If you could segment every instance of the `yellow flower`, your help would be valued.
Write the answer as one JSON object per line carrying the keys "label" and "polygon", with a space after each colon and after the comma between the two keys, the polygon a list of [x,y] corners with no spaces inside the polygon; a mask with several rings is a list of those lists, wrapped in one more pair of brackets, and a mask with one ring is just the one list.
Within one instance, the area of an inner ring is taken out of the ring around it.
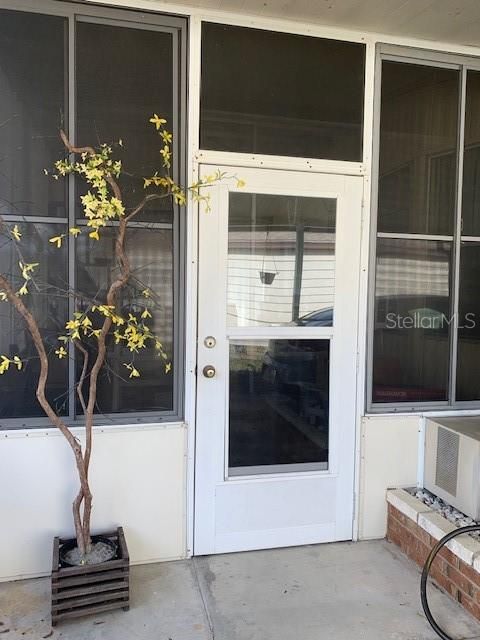
{"label": "yellow flower", "polygon": [[170,148],[166,143],[163,148],[160,151],[161,156],[162,154],[164,165],[169,167],[171,154],[170,152]]}
{"label": "yellow flower", "polygon": [[146,308],[145,308],[141,315],[141,318],[144,319],[151,318],[152,316],[148,309]]}
{"label": "yellow flower", "polygon": [[92,311],[94,312],[98,310],[101,313],[106,317],[108,317],[112,316],[112,311],[115,310],[115,307],[111,305],[99,305],[97,306],[92,306]]}
{"label": "yellow flower", "polygon": [[6,301],[7,299],[7,295],[4,291],[0,291],[0,301]]}
{"label": "yellow flower", "polygon": [[185,194],[181,191],[179,191],[174,193],[174,197],[175,203],[179,205],[180,206],[184,206],[186,203],[186,198]]}
{"label": "yellow flower", "polygon": [[17,293],[21,296],[26,295],[28,294],[28,290],[26,282],[22,286]]}
{"label": "yellow flower", "polygon": [[11,364],[15,365],[19,371],[22,369],[23,364],[20,358],[16,355],[11,359],[4,355],[0,356],[0,375],[8,371]]}
{"label": "yellow flower", "polygon": [[169,143],[172,142],[173,137],[171,133],[167,131],[163,130],[160,135],[165,143]]}
{"label": "yellow flower", "polygon": [[76,320],[70,320],[65,324],[66,329],[70,330],[70,337],[72,340],[75,339],[79,339],[80,337],[79,329],[80,327],[80,322],[77,318]]}
{"label": "yellow flower", "polygon": [[20,231],[19,230],[18,225],[15,225],[12,230],[11,233],[14,238],[16,241],[20,241],[22,235]]}
{"label": "yellow flower", "polygon": [[81,229],[80,229],[76,227],[73,227],[69,229],[69,233],[75,238],[80,234],[81,234]]}
{"label": "yellow flower", "polygon": [[26,280],[27,280],[31,279],[31,275],[30,275],[33,271],[38,265],[40,263],[33,263],[27,264],[29,263],[23,264],[20,260],[19,265],[22,273],[22,277]]}
{"label": "yellow flower", "polygon": [[237,180],[236,184],[237,188],[242,188],[246,186],[246,182],[245,181],[241,179],[237,179]]}
{"label": "yellow flower", "polygon": [[124,365],[130,372],[129,378],[138,377],[140,377],[140,373],[130,362],[129,364],[125,363],[124,364]]}
{"label": "yellow flower", "polygon": [[168,374],[170,372],[172,367],[171,363],[166,363],[165,368],[165,373]]}
{"label": "yellow flower", "polygon": [[86,332],[86,330],[92,326],[92,323],[89,317],[87,316],[86,316],[82,319],[81,324],[81,325],[85,332]]}
{"label": "yellow flower", "polygon": [[1,356],[0,365],[0,375],[5,373],[8,370],[11,363],[10,359],[8,358],[4,355]]}
{"label": "yellow flower", "polygon": [[99,235],[98,230],[95,230],[89,233],[89,237],[98,241],[99,239]]}
{"label": "yellow flower", "polygon": [[55,350],[55,354],[57,355],[60,360],[68,355],[67,352],[63,346],[62,344],[62,346]]}
{"label": "yellow flower", "polygon": [[61,248],[64,237],[65,239],[65,234],[62,234],[58,236],[55,236],[49,239],[49,242],[55,244],[57,248]]}
{"label": "yellow flower", "polygon": [[167,121],[165,119],[161,118],[155,113],[154,113],[152,117],[153,118],[150,118],[149,122],[155,125],[157,131],[160,129],[162,125],[166,124]]}

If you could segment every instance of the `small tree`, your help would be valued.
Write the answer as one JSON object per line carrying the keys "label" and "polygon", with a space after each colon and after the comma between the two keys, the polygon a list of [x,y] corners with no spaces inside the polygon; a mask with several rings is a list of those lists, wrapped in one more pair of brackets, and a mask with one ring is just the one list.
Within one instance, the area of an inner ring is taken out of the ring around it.
{"label": "small tree", "polygon": [[[103,143],[99,148],[73,146],[62,130],[60,134],[67,152],[66,158],[57,161],[52,178],[58,180],[72,173],[87,182],[88,190],[81,198],[87,228],[71,227],[68,232],[74,238],[86,232],[92,242],[101,241],[102,232],[108,225],[114,229],[114,252],[111,268],[117,272],[105,294],[91,299],[76,291],[59,292],[73,298],[76,311],[66,324],[64,332],[59,337],[55,354],[60,359],[68,357],[68,343],[72,343],[81,362],[80,373],[75,388],[84,415],[85,446],[78,440],[46,396],[46,387],[49,375],[49,351],[39,329],[39,324],[28,304],[30,288],[36,287],[35,272],[40,263],[23,257],[21,244],[22,232],[18,225],[8,225],[0,216],[0,233],[14,244],[18,257],[18,274],[24,282],[17,291],[11,275],[0,273],[0,300],[11,304],[22,318],[31,337],[40,362],[36,394],[40,406],[53,425],[58,428],[66,439],[74,455],[80,486],[73,503],[73,517],[78,548],[83,561],[91,550],[91,532],[92,494],[89,481],[89,470],[92,451],[92,441],[99,376],[106,365],[107,338],[124,345],[133,354],[152,344],[159,358],[163,360],[166,374],[171,371],[171,363],[160,338],[150,330],[149,321],[152,315],[146,303],[142,312],[122,314],[118,307],[119,297],[132,275],[126,248],[129,225],[150,201],[169,198],[182,208],[186,204],[188,194],[195,202],[203,202],[209,211],[209,196],[202,190],[227,177],[224,173],[217,172],[184,189],[175,182],[171,176],[172,134],[165,128],[166,120],[155,114],[150,120],[161,140],[161,171],[144,179],[144,187],[153,189],[135,206],[127,210],[122,199],[121,181],[122,162],[114,159],[112,146]],[[6,374],[10,368],[23,369],[24,363],[18,354],[0,355],[0,374]],[[129,378],[138,378],[141,374],[133,361],[123,363]],[[49,242],[60,248],[67,237],[66,233],[50,238]],[[142,293],[146,302],[152,292],[146,287]],[[95,344],[93,361],[90,354],[92,340]],[[243,185],[242,180],[237,180],[238,187]]]}

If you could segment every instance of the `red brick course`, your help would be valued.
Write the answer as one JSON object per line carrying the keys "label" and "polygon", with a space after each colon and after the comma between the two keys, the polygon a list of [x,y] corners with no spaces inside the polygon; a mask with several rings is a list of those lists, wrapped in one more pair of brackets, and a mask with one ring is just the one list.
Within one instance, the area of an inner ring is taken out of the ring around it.
{"label": "red brick course", "polygon": [[[480,574],[471,566],[465,563],[447,548],[443,548],[434,561],[430,572],[430,576],[438,587],[459,603],[476,618],[480,621]],[[388,503],[387,539],[398,546],[408,557],[422,568],[431,549],[437,542],[430,534],[392,505]]]}

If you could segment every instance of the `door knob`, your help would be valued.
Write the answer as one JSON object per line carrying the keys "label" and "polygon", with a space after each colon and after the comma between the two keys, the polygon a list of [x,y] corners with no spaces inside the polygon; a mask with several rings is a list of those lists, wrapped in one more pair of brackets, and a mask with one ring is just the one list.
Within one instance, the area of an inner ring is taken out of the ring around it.
{"label": "door knob", "polygon": [[215,368],[211,365],[206,365],[203,369],[203,375],[207,378],[212,378],[215,376],[216,372]]}

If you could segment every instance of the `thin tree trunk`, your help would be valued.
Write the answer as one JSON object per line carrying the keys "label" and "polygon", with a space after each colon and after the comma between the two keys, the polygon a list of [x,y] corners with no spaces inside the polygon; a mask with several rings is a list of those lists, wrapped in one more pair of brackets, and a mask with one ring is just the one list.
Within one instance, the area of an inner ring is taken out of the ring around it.
{"label": "thin tree trunk", "polygon": [[[112,319],[106,315],[97,340],[97,354],[89,375],[89,384],[88,401],[84,409],[86,436],[86,447],[84,459],[84,468],[88,486],[88,476],[91,453],[91,449],[94,415],[97,393],[98,378],[106,359],[106,338],[112,326]],[[119,222],[118,230],[115,241],[115,257],[119,267],[119,273],[116,279],[112,281],[106,296],[106,305],[115,308],[119,292],[127,283],[130,276],[130,265],[125,249],[125,238],[128,222],[127,217],[122,217]],[[92,494],[88,491],[83,493],[83,516],[82,529],[87,552],[91,549],[91,526]],[[79,154],[86,153],[94,155],[96,151],[90,147],[74,147],[68,139],[65,133],[61,130],[61,138],[66,148],[70,153]],[[107,177],[107,181],[112,189],[114,196],[121,201],[122,197],[120,187],[113,177]],[[78,498],[81,504],[82,498],[79,492]]]}
{"label": "thin tree trunk", "polygon": [[[41,407],[54,426],[58,428],[64,436],[71,448],[74,455],[82,492],[84,496],[90,494],[84,463],[81,446],[64,422],[56,413],[46,397],[45,391],[49,368],[48,359],[43,340],[36,321],[21,299],[12,288],[9,281],[0,273],[0,289],[4,291],[8,300],[25,321],[28,330],[31,336],[40,361],[40,371],[37,385],[36,396]],[[81,553],[85,554],[85,540],[77,496],[73,504],[73,517],[78,547]]]}
{"label": "thin tree trunk", "polygon": [[[46,397],[45,391],[49,370],[48,358],[45,347],[37,322],[20,297],[13,289],[9,281],[0,273],[0,290],[4,291],[10,303],[23,318],[31,336],[40,361],[40,370],[36,393],[38,401],[46,415],[65,437],[73,452],[80,484],[79,491],[72,505],[73,517],[78,548],[82,556],[91,550],[91,529],[92,495],[89,484],[89,470],[92,448],[94,414],[97,397],[98,378],[106,359],[106,340],[113,323],[110,317],[105,317],[97,340],[98,350],[89,375],[88,394],[88,401],[85,402],[84,385],[88,368],[88,352],[78,340],[74,341],[76,348],[82,352],[84,358],[81,376],[77,385],[77,392],[85,417],[86,442],[84,454],[81,445],[62,419],[56,413]],[[118,296],[129,280],[131,272],[130,265],[125,248],[126,233],[129,221],[144,208],[145,204],[151,200],[162,199],[171,195],[168,193],[161,195],[152,194],[145,197],[128,215],[120,218],[115,241],[115,258],[120,271],[110,285],[106,297],[106,305],[115,308]],[[67,151],[74,154],[95,154],[95,150],[90,147],[77,148],[72,145],[62,130],[60,134]],[[114,178],[110,176],[106,178],[116,199],[122,200],[120,187]],[[0,226],[4,222],[0,215]]]}

